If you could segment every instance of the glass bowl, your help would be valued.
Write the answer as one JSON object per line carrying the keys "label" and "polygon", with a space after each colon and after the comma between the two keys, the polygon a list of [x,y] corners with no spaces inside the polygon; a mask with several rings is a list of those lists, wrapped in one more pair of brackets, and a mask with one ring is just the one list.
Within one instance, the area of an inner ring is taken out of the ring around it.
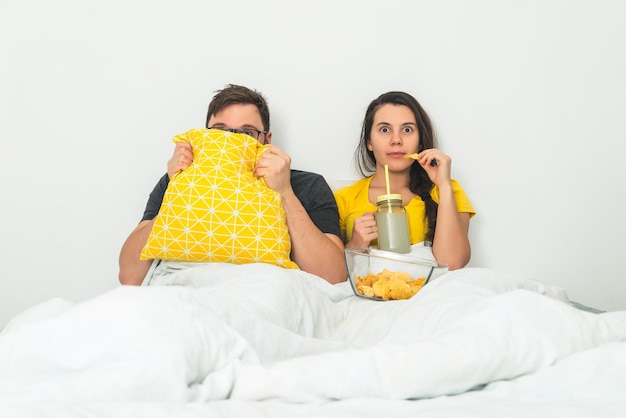
{"label": "glass bowl", "polygon": [[348,279],[356,296],[368,299],[381,301],[407,299],[411,298],[425,285],[430,281],[448,272],[448,266],[438,263],[433,260],[420,258],[407,254],[402,254],[380,250],[372,248],[361,250],[345,249],[344,253],[348,274]]}

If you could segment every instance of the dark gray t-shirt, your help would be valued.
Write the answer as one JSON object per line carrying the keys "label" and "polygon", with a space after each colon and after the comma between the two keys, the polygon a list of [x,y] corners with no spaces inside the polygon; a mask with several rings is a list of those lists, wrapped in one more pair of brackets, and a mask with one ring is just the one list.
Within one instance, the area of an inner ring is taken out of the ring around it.
{"label": "dark gray t-shirt", "polygon": [[[331,189],[323,177],[319,174],[297,170],[291,170],[291,183],[293,191],[300,201],[315,225],[324,233],[333,234],[341,238],[341,233],[339,227],[339,218],[337,205]],[[169,178],[166,173],[159,181],[153,190],[150,194],[143,216],[141,220],[150,220],[155,218],[158,213],[162,203],[165,192],[169,183]]]}

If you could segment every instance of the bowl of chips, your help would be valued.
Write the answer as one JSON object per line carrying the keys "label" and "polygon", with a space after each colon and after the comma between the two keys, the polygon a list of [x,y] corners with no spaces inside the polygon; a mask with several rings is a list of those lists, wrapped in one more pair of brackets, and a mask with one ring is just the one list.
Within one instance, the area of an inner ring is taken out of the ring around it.
{"label": "bowl of chips", "polygon": [[380,250],[374,248],[362,249],[364,250],[348,249],[344,251],[349,281],[356,296],[374,300],[384,301],[408,299],[414,296],[425,285],[448,271],[448,267],[433,260],[420,258],[410,254],[402,254]]}

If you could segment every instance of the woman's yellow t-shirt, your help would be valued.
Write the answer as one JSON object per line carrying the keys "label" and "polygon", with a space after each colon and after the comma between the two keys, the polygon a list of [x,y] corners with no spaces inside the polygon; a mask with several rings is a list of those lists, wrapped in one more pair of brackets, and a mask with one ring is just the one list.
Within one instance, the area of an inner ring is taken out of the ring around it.
{"label": "woman's yellow t-shirt", "polygon": [[[340,229],[345,232],[345,236],[346,242],[351,240],[355,219],[367,212],[376,212],[376,206],[369,202],[369,187],[373,177],[368,177],[357,181],[352,185],[341,188],[334,193],[338,207],[340,223]],[[424,241],[427,230],[427,221],[425,218],[425,207],[424,203],[420,197],[416,196],[405,207],[408,219],[411,244],[418,243]],[[469,213],[471,217],[475,215],[474,209],[466,194],[460,184],[456,180],[451,180],[453,190],[457,206],[459,212]],[[434,187],[431,191],[431,196],[435,202],[439,202],[438,187]]]}

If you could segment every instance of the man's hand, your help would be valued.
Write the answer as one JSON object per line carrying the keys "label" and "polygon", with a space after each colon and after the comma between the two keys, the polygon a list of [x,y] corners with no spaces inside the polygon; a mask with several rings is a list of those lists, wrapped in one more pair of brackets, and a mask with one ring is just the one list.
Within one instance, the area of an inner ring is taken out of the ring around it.
{"label": "man's hand", "polygon": [[283,196],[287,194],[292,193],[290,168],[291,160],[290,156],[272,144],[262,155],[258,161],[254,170],[255,177],[263,178],[269,187]]}
{"label": "man's hand", "polygon": [[168,161],[167,166],[167,172],[170,179],[171,179],[179,172],[184,170],[190,166],[193,161],[193,157],[194,157],[192,148],[190,143],[185,142],[176,143],[172,158]]}

